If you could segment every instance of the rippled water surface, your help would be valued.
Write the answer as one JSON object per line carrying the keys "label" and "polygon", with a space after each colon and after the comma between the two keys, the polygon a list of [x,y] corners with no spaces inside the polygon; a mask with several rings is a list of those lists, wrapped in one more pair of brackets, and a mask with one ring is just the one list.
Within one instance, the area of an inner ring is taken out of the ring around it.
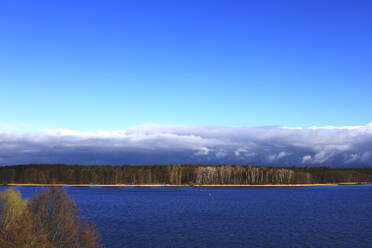
{"label": "rippled water surface", "polygon": [[[84,215],[95,221],[105,246],[109,248],[134,247],[268,247],[372,247],[372,185],[359,185],[357,186],[331,186],[276,188],[203,188],[181,187],[158,187],[148,188],[126,187],[109,188],[99,187],[66,187],[69,195],[75,199]],[[28,198],[41,189],[37,187],[16,187],[22,192],[23,196]]]}

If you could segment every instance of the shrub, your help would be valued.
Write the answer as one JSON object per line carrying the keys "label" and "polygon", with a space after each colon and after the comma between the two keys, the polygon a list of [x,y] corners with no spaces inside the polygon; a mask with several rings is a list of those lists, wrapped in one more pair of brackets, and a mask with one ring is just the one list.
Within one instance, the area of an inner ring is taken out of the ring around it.
{"label": "shrub", "polygon": [[69,198],[65,190],[57,187],[50,187],[44,189],[21,208],[16,207],[13,202],[25,202],[21,198],[19,191],[9,190],[1,193],[3,201],[12,203],[6,208],[2,207],[1,218],[4,216],[11,216],[8,222],[9,217],[5,218],[7,224],[0,229],[0,247],[5,247],[14,248],[18,247],[27,248],[91,248],[102,247],[99,242],[99,238],[94,225],[89,223],[80,217],[78,209],[74,201]]}

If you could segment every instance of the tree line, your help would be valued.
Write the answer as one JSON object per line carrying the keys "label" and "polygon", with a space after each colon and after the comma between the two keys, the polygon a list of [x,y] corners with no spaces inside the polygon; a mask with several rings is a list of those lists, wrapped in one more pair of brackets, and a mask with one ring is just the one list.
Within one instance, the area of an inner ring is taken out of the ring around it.
{"label": "tree line", "polygon": [[155,165],[133,166],[129,165],[117,166],[104,165],[100,166],[67,165],[59,164],[33,164],[29,165],[4,166],[0,168],[0,184],[4,185],[11,184],[100,184],[128,184],[132,185],[141,184],[171,184],[175,185],[216,184],[289,184],[322,183],[363,182],[372,182],[372,168],[366,168],[346,169],[323,167],[262,167],[235,165],[194,165],[190,164],[178,165]]}

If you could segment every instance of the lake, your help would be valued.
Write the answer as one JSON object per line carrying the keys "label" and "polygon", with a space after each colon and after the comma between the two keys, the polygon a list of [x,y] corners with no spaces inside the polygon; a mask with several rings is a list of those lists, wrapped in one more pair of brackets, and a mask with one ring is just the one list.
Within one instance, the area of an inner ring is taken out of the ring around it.
{"label": "lake", "polygon": [[[357,185],[351,186],[278,187],[260,188],[229,187],[219,188],[163,187],[142,188],[138,187],[66,187],[70,197],[74,198],[80,207],[82,214],[95,222],[104,244],[108,248],[137,247],[247,247],[372,247],[372,185]],[[30,198],[41,187],[26,187],[16,186],[22,193],[23,197]],[[1,186],[0,190],[4,190],[6,186]]]}

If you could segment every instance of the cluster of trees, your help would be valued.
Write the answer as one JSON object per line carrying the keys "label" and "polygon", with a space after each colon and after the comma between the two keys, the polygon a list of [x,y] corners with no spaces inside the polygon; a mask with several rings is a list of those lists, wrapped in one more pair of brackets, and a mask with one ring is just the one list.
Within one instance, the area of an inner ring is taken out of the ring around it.
{"label": "cluster of trees", "polygon": [[372,168],[341,168],[319,167],[290,167],[294,171],[295,179],[295,183],[320,183],[318,184],[327,183],[331,183],[354,182],[372,182]]}
{"label": "cluster of trees", "polygon": [[15,248],[95,248],[101,247],[95,226],[82,219],[79,214],[75,202],[70,199],[65,191],[57,187],[51,187],[43,190],[30,201],[23,200],[20,192],[11,188],[0,193],[0,247]]}
{"label": "cluster of trees", "polygon": [[29,183],[40,184],[129,184],[133,185],[138,184],[187,184],[191,185],[196,184],[292,184],[315,183],[367,182],[372,182],[372,169],[345,169],[322,167],[287,167],[283,168],[275,167],[260,167],[233,165],[193,165],[189,164],[181,165],[163,165],[141,166],[111,166],[107,165],[103,166],[61,165],[47,165],[49,164],[37,165],[26,165],[8,166],[0,167],[0,184],[25,184]]}

